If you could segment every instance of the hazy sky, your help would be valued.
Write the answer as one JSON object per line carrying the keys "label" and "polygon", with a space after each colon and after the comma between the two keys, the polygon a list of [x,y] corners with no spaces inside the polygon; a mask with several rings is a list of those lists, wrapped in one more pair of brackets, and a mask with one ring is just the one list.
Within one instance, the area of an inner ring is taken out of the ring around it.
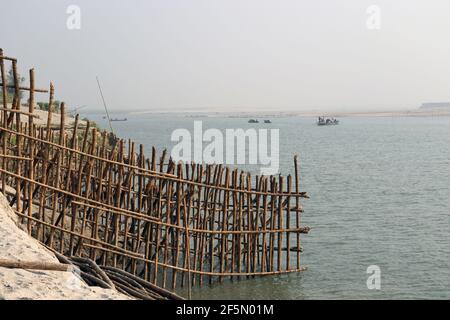
{"label": "hazy sky", "polygon": [[[110,109],[147,109],[160,110],[183,109],[224,110],[379,110],[413,108],[426,101],[450,101],[450,0],[386,0],[382,1],[348,0],[192,0],[125,1],[97,0],[76,1],[50,0],[2,1],[0,16],[0,45],[7,55],[18,57],[21,74],[25,75],[28,68],[35,67],[38,87],[47,87],[50,80],[54,81],[58,98],[67,102],[69,106],[87,105],[92,109],[102,107],[95,77],[99,76]],[[81,30],[68,30],[66,8],[72,4],[78,5],[81,10]],[[369,16],[365,10],[371,5],[378,5],[381,10],[380,30],[369,30],[365,24]]]}

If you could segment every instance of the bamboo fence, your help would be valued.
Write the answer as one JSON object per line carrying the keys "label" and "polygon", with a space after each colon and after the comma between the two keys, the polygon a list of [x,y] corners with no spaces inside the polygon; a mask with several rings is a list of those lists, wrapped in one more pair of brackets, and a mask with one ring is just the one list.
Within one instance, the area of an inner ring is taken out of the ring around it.
{"label": "bamboo fence", "polygon": [[[102,266],[121,269],[160,287],[173,290],[185,286],[192,287],[223,280],[303,271],[300,262],[301,245],[300,234],[308,233],[309,228],[301,225],[301,198],[308,198],[307,194],[300,191],[298,161],[294,156],[295,176],[256,176],[220,165],[174,163],[165,152],[158,156],[154,147],[149,158],[145,156],[143,146],[116,138],[111,133],[101,132],[89,123],[82,128],[77,114],[72,128],[67,127],[64,103],[61,104],[60,123],[57,129],[51,122],[53,108],[49,108],[47,124],[39,127],[34,122],[35,94],[48,93],[49,107],[54,105],[54,89],[51,83],[49,90],[35,88],[34,69],[29,71],[29,87],[20,87],[16,59],[4,56],[0,49],[2,102],[0,132],[0,178],[2,191],[7,195],[11,205],[32,236],[62,255],[88,258]],[[7,84],[6,64],[12,65],[14,84]],[[28,111],[21,109],[21,92],[28,92]],[[7,107],[8,91],[12,96],[12,107]]]}

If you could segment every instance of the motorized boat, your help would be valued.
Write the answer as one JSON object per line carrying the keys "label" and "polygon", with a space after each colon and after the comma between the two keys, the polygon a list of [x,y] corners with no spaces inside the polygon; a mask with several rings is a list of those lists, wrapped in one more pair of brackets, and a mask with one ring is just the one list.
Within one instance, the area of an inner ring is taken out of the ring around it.
{"label": "motorized boat", "polygon": [[331,118],[319,117],[318,120],[317,125],[321,126],[332,125],[337,125],[339,124],[339,120],[335,119],[336,118]]}

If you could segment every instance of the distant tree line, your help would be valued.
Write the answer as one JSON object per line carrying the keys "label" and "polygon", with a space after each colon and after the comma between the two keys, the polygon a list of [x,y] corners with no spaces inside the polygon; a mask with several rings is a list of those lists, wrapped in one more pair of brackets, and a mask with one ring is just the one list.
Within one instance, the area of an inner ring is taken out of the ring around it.
{"label": "distant tree line", "polygon": [[[61,104],[62,103],[58,100],[57,100],[53,102],[52,111],[52,112],[59,113]],[[49,110],[49,103],[47,102],[38,102],[37,104],[40,110],[47,111]]]}
{"label": "distant tree line", "polygon": [[[7,77],[7,85],[10,86],[14,86],[14,76],[12,67],[11,67],[8,72]],[[19,86],[25,81],[25,77],[21,77],[19,73],[17,73],[18,78]],[[15,89],[13,88],[8,88],[7,91],[9,96],[13,96],[15,92]],[[23,98],[23,91],[20,91],[20,98]]]}
{"label": "distant tree line", "polygon": [[[6,84],[9,86],[14,86],[14,76],[12,67],[11,67],[8,72],[6,76]],[[13,98],[15,91],[14,87],[9,87],[11,88],[7,88],[7,95],[8,93],[7,101],[8,103],[12,103]],[[20,74],[18,74],[18,78],[19,86],[25,81],[25,78],[20,76]],[[20,91],[20,98],[23,98],[23,91]],[[3,101],[3,95],[1,95],[0,100],[2,103]]]}

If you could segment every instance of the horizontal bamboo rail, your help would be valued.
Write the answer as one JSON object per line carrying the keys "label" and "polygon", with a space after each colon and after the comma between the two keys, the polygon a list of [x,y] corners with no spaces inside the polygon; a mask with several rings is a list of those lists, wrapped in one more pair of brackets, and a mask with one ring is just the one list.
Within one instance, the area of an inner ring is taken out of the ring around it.
{"label": "horizontal bamboo rail", "polygon": [[[34,92],[43,93],[48,93],[49,91],[45,89],[36,89],[34,88],[32,89],[28,87],[19,86],[18,89],[22,91],[29,91],[33,90]],[[17,88],[13,85],[5,85],[6,88],[10,89],[14,89]],[[3,83],[0,83],[0,86],[3,86]]]}
{"label": "horizontal bamboo rail", "polygon": [[0,56],[0,60],[6,60],[13,61],[17,61],[17,59],[15,58],[5,56],[1,55]]}
{"label": "horizontal bamboo rail", "polygon": [[36,115],[25,111],[18,110],[7,108],[0,108],[0,111],[7,111],[11,113],[18,113],[26,116],[35,118],[39,118],[40,117]]}

